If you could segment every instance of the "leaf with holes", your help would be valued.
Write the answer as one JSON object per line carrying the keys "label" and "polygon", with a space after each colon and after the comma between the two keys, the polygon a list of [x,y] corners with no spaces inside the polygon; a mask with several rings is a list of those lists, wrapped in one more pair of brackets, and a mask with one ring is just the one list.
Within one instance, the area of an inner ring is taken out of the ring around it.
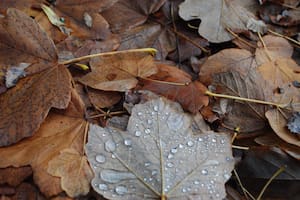
{"label": "leaf with holes", "polygon": [[164,199],[173,200],[178,199],[182,200],[193,199],[222,199],[226,196],[224,184],[230,177],[231,169],[232,171],[234,163],[232,156],[230,139],[227,135],[210,131],[200,134],[193,128],[199,126],[192,120],[192,116],[185,114],[179,104],[170,101],[163,98],[158,98],[145,103],[136,105],[132,110],[132,114],[129,120],[126,132],[111,127],[103,128],[96,125],[90,125],[88,142],[86,146],[86,153],[91,166],[95,174],[92,184],[93,188],[100,194],[109,199],[128,199],[132,200],[145,199]]}

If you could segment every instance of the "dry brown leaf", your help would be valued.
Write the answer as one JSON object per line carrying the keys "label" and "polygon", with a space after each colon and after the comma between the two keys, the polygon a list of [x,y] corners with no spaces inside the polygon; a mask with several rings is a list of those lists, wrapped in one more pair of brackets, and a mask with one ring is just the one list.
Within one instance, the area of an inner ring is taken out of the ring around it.
{"label": "dry brown leaf", "polygon": [[39,72],[54,65],[57,61],[56,49],[53,42],[39,26],[35,21],[24,13],[16,9],[11,8],[7,10],[6,18],[0,18],[0,69],[4,67],[9,68],[18,66],[22,63],[27,63],[31,65],[26,69],[26,75],[34,73]]}
{"label": "dry brown leaf", "polygon": [[204,94],[207,88],[198,81],[191,82],[191,76],[183,71],[178,69],[174,66],[171,66],[163,64],[158,64],[158,68],[159,72],[148,78],[155,80],[164,81],[174,83],[182,83],[180,84],[190,83],[187,85],[176,85],[165,83],[161,83],[149,80],[143,80],[141,84],[144,85],[140,88],[144,90],[149,90],[153,92],[164,96],[181,104],[184,109],[189,111],[193,113],[197,113],[202,107],[208,105],[208,97]]}
{"label": "dry brown leaf", "polygon": [[258,71],[269,84],[271,85],[272,89],[281,88],[284,84],[293,82],[294,81],[299,81],[300,79],[300,68],[298,64],[293,60],[288,58],[284,58],[280,59],[276,59],[276,60],[265,63],[257,68]]}
{"label": "dry brown leaf", "polygon": [[267,35],[262,38],[266,46],[266,48],[265,49],[261,41],[259,41],[257,45],[258,47],[256,50],[255,55],[255,59],[257,63],[258,67],[259,66],[271,60],[269,59],[274,60],[282,58],[291,58],[293,53],[293,48],[291,44],[285,39],[284,38],[270,35]]}
{"label": "dry brown leaf", "polygon": [[0,146],[6,146],[17,142],[25,137],[32,136],[34,132],[38,129],[52,107],[60,109],[66,108],[71,98],[71,76],[67,69],[62,65],[51,68],[40,73],[25,78],[19,81],[20,82],[16,86],[0,96],[0,133],[1,137],[0,142]]}
{"label": "dry brown leaf", "polygon": [[158,10],[166,1],[167,0],[150,0],[146,1],[132,0],[119,0],[118,2],[108,9],[101,13],[104,17],[109,23],[113,32],[121,33],[124,32],[144,23],[147,19],[149,14],[150,14]]}
{"label": "dry brown leaf", "polygon": [[[82,118],[83,114],[84,108],[77,105],[82,105],[78,99],[76,94],[73,90],[72,100],[70,106],[66,111],[65,115],[52,112],[48,115],[45,121],[39,129],[33,136],[8,147],[4,147],[0,148],[0,167],[3,168],[10,166],[18,167],[28,165],[32,166],[34,181],[39,187],[42,192],[47,196],[51,196],[56,195],[62,191],[60,184],[60,179],[47,173],[48,166],[48,162],[58,156],[63,149],[70,148],[74,148],[82,151],[83,147],[83,139],[87,122]],[[65,174],[66,177],[71,174]]]}
{"label": "dry brown leaf", "polygon": [[229,28],[232,30],[251,30],[257,32],[266,32],[266,25],[261,21],[256,20],[253,9],[257,4],[255,1],[249,0],[212,0],[208,1],[202,0],[185,0],[179,7],[179,14],[184,20],[201,19],[201,23],[198,29],[199,34],[211,42],[224,42],[233,39],[233,35],[228,32],[225,28]]}
{"label": "dry brown leaf", "polygon": [[4,195],[2,196],[1,194],[1,200],[27,200],[31,199],[38,200],[45,200],[45,198],[35,186],[28,183],[21,183],[16,189],[14,193],[6,196]]}
{"label": "dry brown leaf", "polygon": [[106,20],[102,16],[99,12],[113,5],[117,0],[94,1],[86,0],[56,0],[52,7],[51,7],[57,16],[64,19],[64,23],[67,28],[71,29],[71,35],[82,38],[97,39],[106,39],[110,34],[109,26]]}
{"label": "dry brown leaf", "polygon": [[33,8],[33,6],[43,2],[43,0],[21,0],[23,1],[17,0],[1,0],[0,8],[0,12],[1,14],[5,14],[8,8],[16,8],[24,12],[30,16],[37,16],[40,11],[36,9]]}
{"label": "dry brown leaf", "polygon": [[56,157],[51,160],[48,165],[48,173],[55,176],[61,177],[61,187],[69,196],[74,197],[81,195],[84,195],[88,193],[90,189],[90,182],[93,177],[93,173],[88,163],[86,158],[81,150],[81,155],[76,149],[70,148],[66,148],[61,151],[59,156]]}
{"label": "dry brown leaf", "polygon": [[297,136],[297,135],[290,132],[287,127],[287,121],[280,111],[276,109],[271,109],[273,110],[268,110],[265,114],[268,120],[270,125],[276,134],[282,139],[288,143],[295,145],[299,147],[300,147],[300,140]]}
{"label": "dry brown leaf", "polygon": [[199,76],[199,80],[206,85],[208,85],[212,82],[212,78],[213,74],[230,71],[235,70],[233,71],[238,71],[241,75],[246,76],[251,70],[255,69],[257,65],[253,56],[250,51],[239,49],[225,49],[209,57],[203,65],[201,66]]}
{"label": "dry brown leaf", "polygon": [[135,87],[138,81],[136,78],[145,78],[157,72],[157,69],[152,56],[145,52],[127,52],[123,52],[115,54],[92,59],[90,63],[92,70],[90,73],[81,78],[80,77],[80,82],[89,86],[96,89],[108,91],[125,91],[134,87]]}
{"label": "dry brown leaf", "polygon": [[19,168],[10,167],[2,169],[0,169],[0,184],[4,184],[6,183],[12,186],[17,186],[27,178],[32,175],[32,170],[30,166],[25,166],[23,167],[17,167]]}
{"label": "dry brown leaf", "polygon": [[115,104],[121,100],[121,94],[117,92],[103,91],[98,90],[90,88],[89,90],[88,88],[88,95],[91,102],[95,107],[100,108],[105,108],[113,106]]}

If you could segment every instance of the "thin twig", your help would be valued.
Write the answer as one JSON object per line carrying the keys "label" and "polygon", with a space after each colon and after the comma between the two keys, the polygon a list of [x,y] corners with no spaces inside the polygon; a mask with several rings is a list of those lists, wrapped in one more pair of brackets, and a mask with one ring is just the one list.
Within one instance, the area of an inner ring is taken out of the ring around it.
{"label": "thin twig", "polygon": [[246,198],[249,196],[252,200],[255,200],[255,198],[243,185],[236,170],[234,169],[233,171],[241,188]]}
{"label": "thin twig", "polygon": [[226,30],[236,38],[245,44],[251,47],[256,49],[258,47],[250,43],[244,39],[242,38],[234,32],[229,28],[226,28]]}
{"label": "thin twig", "polygon": [[263,46],[265,52],[270,62],[271,60],[272,62],[272,58],[271,55],[270,55],[266,45],[259,31],[258,33],[257,33],[260,40]]}

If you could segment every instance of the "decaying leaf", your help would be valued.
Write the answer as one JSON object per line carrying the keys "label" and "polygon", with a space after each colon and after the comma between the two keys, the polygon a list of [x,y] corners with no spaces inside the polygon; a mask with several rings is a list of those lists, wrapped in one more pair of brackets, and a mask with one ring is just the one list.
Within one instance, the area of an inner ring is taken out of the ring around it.
{"label": "decaying leaf", "polygon": [[20,184],[25,179],[32,175],[32,170],[30,166],[23,166],[25,167],[19,167],[17,168],[13,167],[9,167],[4,169],[0,169],[0,184],[4,184],[6,183],[11,186],[16,186]]}
{"label": "decaying leaf", "polygon": [[[158,64],[158,73],[148,78],[155,80],[165,81],[165,83],[161,82],[157,82],[149,80],[143,80],[142,83],[143,84],[142,89],[145,90],[149,90],[156,93],[164,96],[169,99],[174,100],[180,103],[184,109],[189,111],[193,113],[197,113],[204,106],[208,105],[208,101],[209,101],[208,97],[204,94],[207,89],[205,86],[198,81],[192,81],[190,75],[179,69],[173,66],[162,64]],[[181,85],[171,84],[173,83],[181,83]]]}
{"label": "decaying leaf", "polygon": [[297,146],[300,147],[300,140],[298,136],[290,132],[287,126],[287,119],[285,119],[285,117],[280,111],[276,109],[271,109],[273,110],[268,110],[265,114],[268,120],[270,125],[274,131],[280,138],[289,143]]}
{"label": "decaying leaf", "polygon": [[199,76],[199,80],[206,85],[209,85],[212,81],[213,77],[212,79],[213,74],[230,71],[236,71],[240,72],[241,75],[246,76],[251,70],[255,69],[257,65],[253,56],[249,51],[241,49],[231,48],[233,49],[225,49],[209,57],[203,65],[201,66]]}
{"label": "decaying leaf", "polygon": [[145,103],[136,105],[132,110],[132,114],[130,118],[126,132],[116,129],[110,127],[102,128],[96,125],[90,125],[88,142],[86,146],[86,152],[91,166],[95,174],[92,184],[94,189],[105,197],[111,199],[126,199],[130,200],[147,199],[165,199],[172,200],[176,199],[180,200],[195,199],[223,199],[225,195],[224,183],[230,178],[230,173],[234,164],[231,153],[231,147],[230,140],[226,135],[210,131],[200,134],[192,129],[192,117],[184,113],[178,104],[162,98],[158,98]]}
{"label": "decaying leaf", "polygon": [[[82,118],[83,114],[83,107],[78,105],[78,96],[73,91],[72,99],[70,105],[63,115],[53,112],[49,113],[46,119],[37,132],[33,136],[8,147],[4,147],[0,148],[0,168],[3,168],[11,166],[18,167],[28,165],[32,166],[34,181],[42,192],[47,196],[52,196],[62,192],[62,189],[59,178],[51,175],[47,172],[48,168],[48,162],[54,159],[59,159],[61,150],[72,148],[76,149],[81,154],[83,150],[83,141],[86,124],[87,122]],[[87,189],[82,187],[76,187],[78,190],[73,194],[74,189],[69,187],[64,184],[64,189],[70,196],[74,196],[78,194],[85,194]],[[73,171],[62,174],[64,178],[74,177]],[[69,184],[75,187],[76,186],[82,184],[79,182],[69,182]],[[81,182],[84,182],[88,176],[82,178]],[[82,165],[82,169],[86,169],[86,165]],[[53,165],[51,170],[55,170]],[[78,168],[76,172],[81,172]],[[77,105],[74,109],[73,105]]]}
{"label": "decaying leaf", "polygon": [[16,67],[20,65],[20,63],[26,63],[30,64],[26,70],[26,75],[33,73],[39,72],[52,66],[57,60],[56,49],[53,42],[39,26],[35,21],[24,13],[16,9],[8,8],[5,18],[0,18],[0,69],[4,67],[8,68],[12,67]]}
{"label": "decaying leaf", "polygon": [[134,87],[135,87],[138,81],[136,78],[145,78],[157,72],[157,68],[154,62],[153,58],[149,53],[143,52],[121,52],[121,53],[110,55],[92,59],[90,63],[92,70],[92,72],[86,75],[80,79],[80,82],[89,86],[96,89],[108,91],[125,91]]}
{"label": "decaying leaf", "polygon": [[[262,129],[265,125],[266,120],[264,115],[268,107],[264,105],[249,103],[241,101],[234,101],[225,99],[221,99],[214,107],[214,110],[220,114],[225,115],[224,124],[228,127],[233,128],[239,127],[242,132],[248,132],[257,130]],[[234,71],[229,72],[216,74],[214,76],[214,80],[212,84],[216,89],[218,93],[247,98],[261,100],[266,100],[269,98],[268,93],[264,91],[268,86],[260,76],[260,75],[254,72],[249,72],[247,76],[243,77],[239,72]]]}
{"label": "decaying leaf", "polygon": [[61,187],[69,196],[73,197],[81,195],[84,195],[88,193],[90,189],[90,182],[93,177],[93,173],[87,162],[86,157],[82,154],[79,153],[77,149],[71,148],[66,148],[61,151],[59,156],[56,157],[49,162],[48,171],[51,174],[55,176],[61,177]]}
{"label": "decaying leaf", "polygon": [[233,36],[225,29],[229,28],[233,30],[251,30],[257,32],[266,32],[266,25],[261,21],[257,20],[253,13],[249,10],[257,4],[255,1],[249,0],[212,0],[208,1],[204,0],[185,0],[179,7],[179,14],[184,20],[201,19],[201,23],[198,30],[199,34],[211,42],[224,42],[233,39]]}
{"label": "decaying leaf", "polygon": [[46,117],[49,111],[53,107],[63,109],[67,107],[71,98],[71,76],[67,69],[62,65],[58,65],[42,72],[22,79],[16,86],[0,96],[0,133],[1,137],[0,142],[0,146],[5,146],[16,142],[26,137],[32,136]]}

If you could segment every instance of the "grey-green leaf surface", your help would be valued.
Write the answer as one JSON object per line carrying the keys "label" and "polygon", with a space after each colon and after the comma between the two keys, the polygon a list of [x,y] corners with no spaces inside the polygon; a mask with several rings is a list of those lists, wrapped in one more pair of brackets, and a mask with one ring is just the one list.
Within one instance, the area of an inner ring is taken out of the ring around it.
{"label": "grey-green leaf surface", "polygon": [[210,131],[199,134],[195,134],[193,120],[192,116],[185,114],[179,104],[170,101],[163,98],[158,98],[145,103],[136,105],[132,110],[132,114],[128,122],[127,131],[123,131],[109,127],[104,128],[91,124],[90,127],[86,152],[90,164],[94,172],[95,176],[92,181],[92,187],[100,194],[109,199],[121,200],[160,199],[176,200],[211,199],[222,199],[226,196],[224,183],[230,178],[234,163],[232,156],[230,139],[227,135]]}

